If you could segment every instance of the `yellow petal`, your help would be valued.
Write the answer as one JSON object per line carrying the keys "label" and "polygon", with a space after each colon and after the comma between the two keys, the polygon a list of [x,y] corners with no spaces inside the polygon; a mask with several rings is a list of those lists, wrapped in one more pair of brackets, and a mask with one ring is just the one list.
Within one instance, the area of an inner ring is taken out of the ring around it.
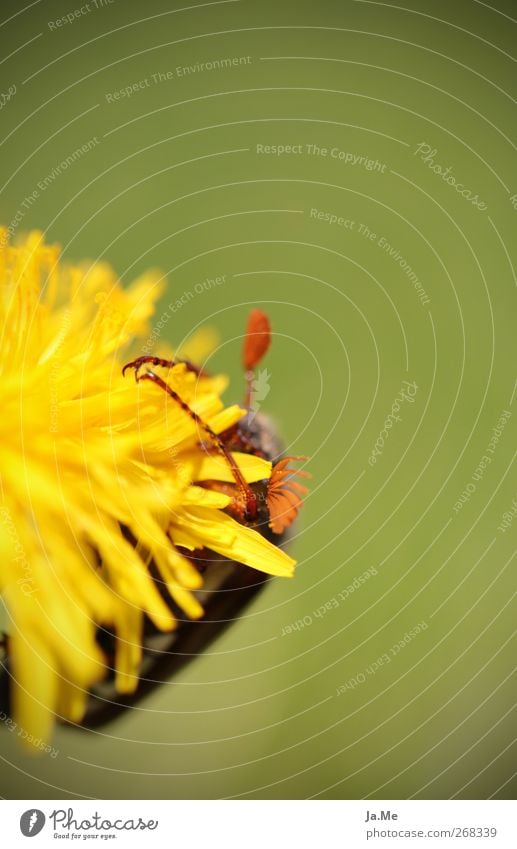
{"label": "yellow petal", "polygon": [[49,739],[55,715],[58,679],[52,653],[43,639],[31,638],[30,645],[26,636],[15,630],[10,636],[10,652],[12,659],[12,675],[17,684],[13,691],[13,712],[19,736],[27,748],[37,750],[39,741],[45,742]]}
{"label": "yellow petal", "polygon": [[184,517],[179,524],[208,547],[232,560],[245,564],[271,575],[286,577],[292,577],[296,561],[291,558],[279,548],[268,541],[254,530],[240,524],[224,513],[206,508],[200,507],[185,510]]}

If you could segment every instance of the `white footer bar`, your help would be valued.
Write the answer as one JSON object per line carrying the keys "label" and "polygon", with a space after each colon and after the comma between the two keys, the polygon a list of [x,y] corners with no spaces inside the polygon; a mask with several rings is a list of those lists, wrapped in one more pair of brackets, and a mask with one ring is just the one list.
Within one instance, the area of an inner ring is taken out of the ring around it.
{"label": "white footer bar", "polygon": [[309,849],[321,846],[331,849],[355,849],[359,847],[413,847],[471,849],[515,849],[517,845],[517,804],[511,801],[279,801],[166,801],[110,800],[90,801],[36,800],[24,801],[2,800],[0,804],[1,844],[6,847],[39,847],[76,845],[126,847],[142,846],[159,849],[175,845],[208,849]]}

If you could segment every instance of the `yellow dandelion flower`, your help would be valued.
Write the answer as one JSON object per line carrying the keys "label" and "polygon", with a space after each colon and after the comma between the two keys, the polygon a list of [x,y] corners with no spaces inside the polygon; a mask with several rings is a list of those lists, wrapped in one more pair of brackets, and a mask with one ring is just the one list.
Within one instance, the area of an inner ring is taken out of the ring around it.
{"label": "yellow dandelion flower", "polygon": [[[15,246],[10,246],[6,231],[0,229],[0,377],[2,389],[2,414],[0,418],[0,590],[8,615],[7,637],[12,713],[27,739],[48,741],[55,717],[81,722],[90,689],[105,676],[107,661],[97,639],[100,626],[115,634],[115,689],[122,694],[135,690],[138,680],[144,619],[163,632],[175,628],[174,606],[167,602],[150,570],[151,562],[174,604],[193,620],[204,614],[196,593],[204,581],[189,553],[206,549],[274,576],[292,576],[294,560],[232,513],[235,470],[220,453],[206,450],[200,420],[215,434],[231,431],[246,412],[238,406],[224,407],[220,397],[227,380],[198,373],[180,362],[167,372],[167,384],[200,419],[191,416],[149,380],[139,382],[123,377],[121,368],[128,359],[128,345],[149,332],[148,323],[163,286],[159,273],[148,272],[124,289],[109,265],[63,265],[57,247],[45,245],[41,233],[33,232]],[[234,451],[231,459],[246,486],[271,477],[271,463],[257,455]]]}

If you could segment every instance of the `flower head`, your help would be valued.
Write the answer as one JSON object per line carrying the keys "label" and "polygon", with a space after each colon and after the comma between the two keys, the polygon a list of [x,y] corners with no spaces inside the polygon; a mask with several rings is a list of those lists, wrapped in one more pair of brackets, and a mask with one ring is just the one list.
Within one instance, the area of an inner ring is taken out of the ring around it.
{"label": "flower head", "polygon": [[[174,629],[175,619],[149,570],[151,561],[172,600],[193,620],[204,614],[195,593],[202,585],[202,577],[185,553],[206,548],[272,575],[292,576],[295,561],[257,532],[224,512],[232,496],[203,485],[205,481],[232,481],[232,471],[221,455],[206,450],[196,420],[148,381],[137,384],[120,373],[134,340],[144,335],[164,283],[157,272],[147,272],[125,289],[107,264],[63,265],[57,247],[45,245],[38,231],[13,247],[0,229],[0,380],[3,392],[0,422],[0,590],[9,616],[8,641],[13,711],[18,725],[37,739],[48,740],[55,716],[77,722],[83,717],[89,689],[106,674],[106,660],[95,638],[100,625],[116,633],[116,690],[130,693],[137,685],[144,617],[163,631]],[[227,379],[197,374],[180,362],[166,374],[171,389],[217,434],[232,428],[246,412],[238,406],[224,407],[220,397]],[[247,484],[270,478],[272,464],[259,457],[236,452],[231,454]]]}

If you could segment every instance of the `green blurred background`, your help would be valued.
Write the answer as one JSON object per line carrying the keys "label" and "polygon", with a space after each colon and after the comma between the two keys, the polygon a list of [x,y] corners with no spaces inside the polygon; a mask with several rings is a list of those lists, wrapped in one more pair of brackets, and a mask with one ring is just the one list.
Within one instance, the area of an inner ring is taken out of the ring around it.
{"label": "green blurred background", "polygon": [[[249,306],[259,305],[270,313],[276,337],[267,361],[271,390],[263,406],[274,414],[291,452],[309,454],[313,481],[291,550],[300,562],[294,581],[275,580],[231,629],[173,681],[102,733],[55,732],[56,757],[27,758],[2,728],[0,793],[10,798],[131,797],[510,798],[515,792],[512,743],[512,562],[516,524],[500,529],[517,493],[511,467],[515,437],[513,318],[516,200],[512,59],[515,37],[512,3],[417,1],[406,6],[372,2],[287,2],[232,0],[196,5],[160,0],[79,4],[41,0],[26,7],[10,0],[1,4],[1,91],[17,90],[2,109],[0,218],[8,224],[18,216],[17,232],[38,226],[72,258],[107,258],[126,282],[148,266],[160,266],[169,277],[162,308],[206,278],[227,277],[171,314],[163,335],[176,345],[204,322],[217,326],[222,342],[210,358],[208,368],[230,373],[229,401],[241,398],[240,344]],[[423,143],[434,162],[479,198],[481,209],[462,196],[416,153]],[[377,442],[404,380],[418,385],[414,399],[400,404],[399,421]],[[503,411],[510,413],[484,472],[473,479]],[[59,164],[85,144],[90,148],[59,174]],[[294,145],[291,153],[260,152],[260,146]],[[469,483],[476,487],[459,511],[453,508]],[[344,589],[369,570],[369,577],[347,594]],[[78,16],[58,27],[56,20],[77,10]],[[374,465],[367,463],[376,442],[380,452]],[[130,97],[113,94],[137,84]]]}

